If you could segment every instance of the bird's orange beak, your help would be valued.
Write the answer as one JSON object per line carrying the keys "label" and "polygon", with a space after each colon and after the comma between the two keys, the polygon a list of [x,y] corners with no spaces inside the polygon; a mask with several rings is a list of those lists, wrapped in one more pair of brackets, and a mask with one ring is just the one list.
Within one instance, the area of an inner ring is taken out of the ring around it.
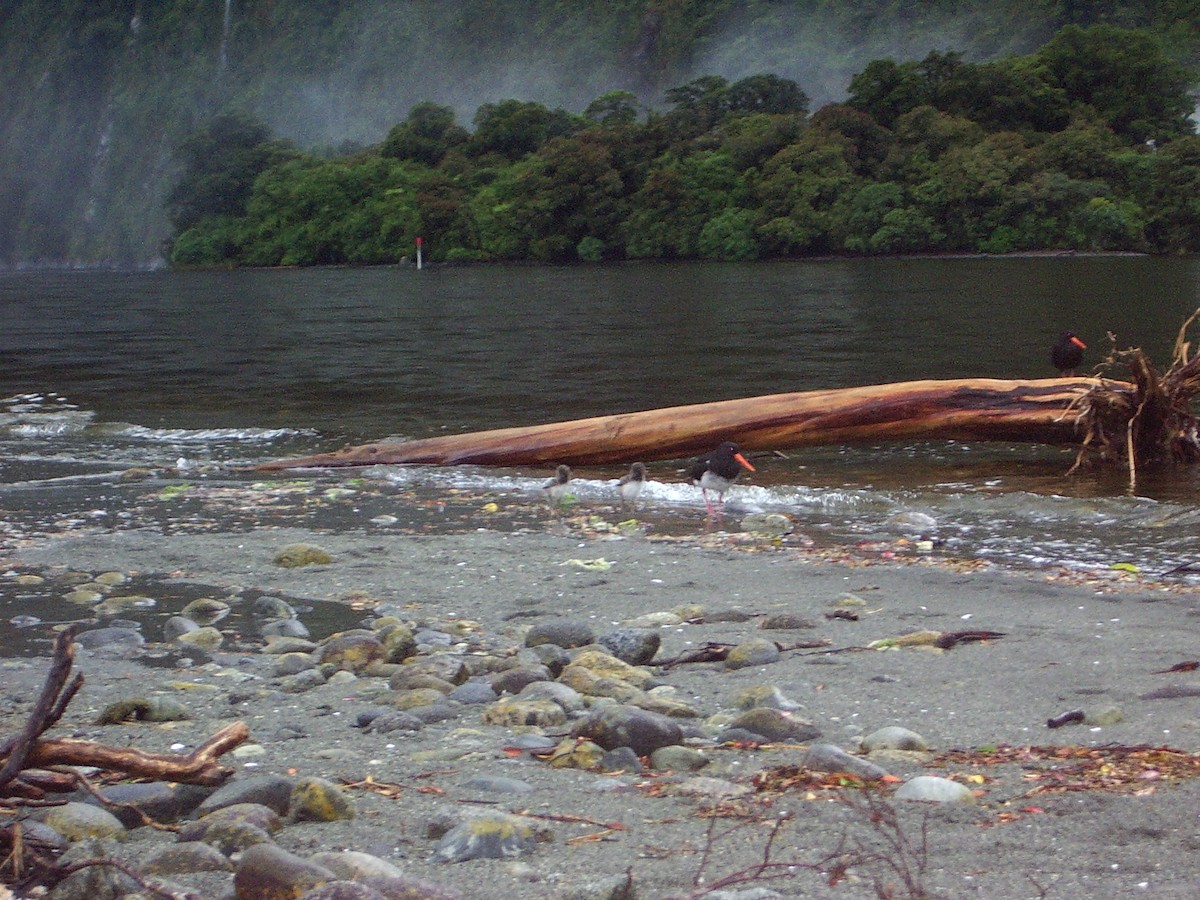
{"label": "bird's orange beak", "polygon": [[734,454],[734,458],[741,466],[750,471],[756,471],[755,467],[740,453]]}
{"label": "bird's orange beak", "polygon": [[1070,342],[1082,349],[1086,349],[1087,345],[1079,338],[1076,336],[1071,336]]}

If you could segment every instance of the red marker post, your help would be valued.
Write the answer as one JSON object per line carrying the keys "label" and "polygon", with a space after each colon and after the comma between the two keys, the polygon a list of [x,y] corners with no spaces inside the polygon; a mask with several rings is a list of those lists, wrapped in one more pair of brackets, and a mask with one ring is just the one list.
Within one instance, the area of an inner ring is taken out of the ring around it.
{"label": "red marker post", "polygon": [[422,269],[423,262],[422,257],[424,238],[419,236],[415,238],[416,250],[416,266],[418,270]]}

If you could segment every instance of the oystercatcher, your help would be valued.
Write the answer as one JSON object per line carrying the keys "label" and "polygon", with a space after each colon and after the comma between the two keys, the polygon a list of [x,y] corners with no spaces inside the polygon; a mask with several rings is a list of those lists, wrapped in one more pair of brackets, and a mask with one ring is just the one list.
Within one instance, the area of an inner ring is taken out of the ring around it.
{"label": "oystercatcher", "polygon": [[718,495],[718,503],[723,509],[723,495],[740,475],[743,468],[755,472],[755,467],[740,453],[738,445],[732,442],[723,442],[713,451],[697,459],[688,474],[688,481],[701,487],[707,510],[710,515],[714,513],[714,509],[708,497],[708,491],[711,490]]}
{"label": "oystercatcher", "polygon": [[645,483],[647,472],[645,465],[640,462],[636,462],[631,465],[629,473],[619,479],[617,483],[617,489],[623,506],[633,506],[641,492]]}
{"label": "oystercatcher", "polygon": [[572,474],[569,466],[560,464],[557,467],[555,476],[544,483],[542,488],[550,506],[557,507],[561,506],[563,500],[566,495]]}
{"label": "oystercatcher", "polygon": [[1051,362],[1063,377],[1075,376],[1075,370],[1081,365],[1086,344],[1072,332],[1066,331],[1060,335],[1058,342],[1051,348]]}

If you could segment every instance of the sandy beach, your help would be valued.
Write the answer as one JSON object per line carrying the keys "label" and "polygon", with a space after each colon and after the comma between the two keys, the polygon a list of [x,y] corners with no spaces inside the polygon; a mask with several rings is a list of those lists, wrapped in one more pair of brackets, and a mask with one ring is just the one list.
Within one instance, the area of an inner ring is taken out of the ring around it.
{"label": "sandy beach", "polygon": [[[1200,727],[1200,674],[1175,665],[1196,659],[1197,590],[1121,572],[1010,573],[973,561],[924,556],[819,552],[792,539],[748,535],[734,519],[705,535],[671,539],[594,529],[584,517],[506,531],[488,528],[436,535],[275,525],[186,534],[153,527],[42,536],[9,547],[2,560],[8,575],[118,572],[192,584],[232,603],[257,596],[351,604],[365,621],[386,614],[451,638],[447,648],[468,655],[517,655],[532,627],[576,622],[599,635],[632,623],[656,630],[662,642],[646,672],[655,691],[693,712],[677,720],[706,765],[693,771],[598,772],[550,766],[543,757],[513,749],[530,732],[562,740],[585,710],[554,728],[492,724],[481,705],[462,704],[416,731],[378,733],[359,727],[362,712],[386,702],[388,680],[365,673],[288,693],[254,635],[227,635],[226,646],[188,668],[162,668],[81,650],[76,666],[88,680],[56,732],[155,751],[194,745],[234,718],[250,725],[252,754],[229,756],[239,775],[317,776],[343,785],[357,812],[352,820],[287,826],[274,839],[299,856],[331,848],[370,852],[414,876],[469,897],[702,896],[728,876],[770,862],[725,889],[804,897],[1194,897],[1200,893],[1197,867]],[[523,817],[540,831],[536,848],[516,858],[439,862],[429,824],[450,810],[498,810]],[[860,788],[798,774],[811,744],[829,743],[862,758],[861,739],[891,725],[911,730],[927,742],[927,751],[871,754],[890,775],[872,794],[896,819],[873,822]],[[776,687],[791,721],[810,723],[820,736],[802,741],[723,741],[714,737],[741,712],[747,690]],[[192,713],[187,721],[96,726],[96,713],[115,700],[148,692],[176,696]],[[5,661],[5,728],[15,728],[44,672],[45,659]],[[927,803],[894,799],[897,786],[920,774],[952,779],[972,792],[970,802]],[[777,659],[734,669],[720,659],[685,661],[705,644],[738,645],[762,638],[778,647]],[[286,569],[274,561],[281,548],[303,542],[329,553],[329,563]],[[114,851],[139,860],[172,837],[140,828]],[[228,890],[228,882],[209,872],[175,879],[193,890]]]}

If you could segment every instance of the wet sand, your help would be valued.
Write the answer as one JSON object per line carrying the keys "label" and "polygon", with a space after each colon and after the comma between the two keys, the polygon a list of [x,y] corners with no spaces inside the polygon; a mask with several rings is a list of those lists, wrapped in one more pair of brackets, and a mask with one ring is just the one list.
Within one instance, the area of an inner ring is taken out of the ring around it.
{"label": "wet sand", "polygon": [[[932,747],[929,755],[880,761],[899,779],[928,773],[954,778],[977,792],[974,804],[930,805],[893,801],[909,851],[899,853],[863,811],[838,800],[846,791],[799,789],[751,794],[713,817],[704,810],[720,800],[675,789],[693,776],[654,772],[617,777],[550,768],[541,759],[507,754],[505,730],[481,725],[478,708],[409,736],[363,734],[351,725],[370,697],[345,684],[236,707],[212,667],[166,672],[82,652],[78,665],[89,681],[60,726],[79,736],[156,750],[200,741],[234,716],[246,719],[263,754],[234,762],[248,773],[301,773],[354,782],[368,777],[400,786],[397,799],[354,790],[359,817],[349,822],[287,828],[278,841],[296,853],[333,845],[376,853],[415,875],[473,896],[559,897],[628,873],[640,898],[687,894],[763,858],[767,822],[785,811],[794,814],[772,846],[772,859],[797,862],[789,878],[766,885],[786,896],[870,897],[877,881],[908,897],[914,884],[945,897],[1196,896],[1200,889],[1194,861],[1200,781],[1173,778],[1166,766],[1127,761],[1107,780],[1097,766],[1062,777],[1077,762],[1048,759],[1048,747],[1089,748],[1097,755],[1140,745],[1200,751],[1200,676],[1188,671],[1155,674],[1197,656],[1195,589],[1141,581],[1129,573],[1011,574],[969,561],[836,555],[723,530],[688,540],[602,534],[569,520],[539,529],[424,535],[281,527],[194,534],[151,528],[46,537],[10,549],[3,562],[11,571],[152,573],[211,587],[217,597],[258,590],[296,599],[340,601],[433,624],[469,620],[475,630],[519,647],[528,626],[562,617],[586,621],[598,632],[648,613],[699,607],[697,621],[661,628],[660,661],[703,645],[767,637],[785,648],[778,662],[734,671],[712,661],[658,668],[656,678],[707,718],[731,709],[740,690],[775,684],[822,733],[821,740],[855,752],[861,736],[894,724],[919,732]],[[518,861],[432,862],[424,825],[440,808],[481,804],[527,815],[549,828],[554,838]],[[108,702],[170,679],[209,682],[218,689],[214,699],[194,700],[194,719],[169,726],[94,727],[94,714]],[[728,746],[705,750],[713,761],[698,775],[750,786],[755,775],[798,764],[804,748]],[[967,640],[946,651],[927,647],[866,650],[869,644],[921,630],[998,632],[990,641]],[[910,873],[910,886],[884,861],[861,862],[832,887],[827,864],[806,870],[839,848],[882,853]],[[332,554],[331,564],[285,570],[272,561],[282,546],[310,542]],[[465,783],[480,774],[518,778],[533,787],[531,793],[481,795]],[[1077,708],[1087,716],[1119,710],[1112,723],[1047,726],[1047,720]],[[8,663],[11,685],[37,682],[40,664]],[[226,653],[213,666],[259,673],[264,663]],[[804,620],[793,629],[763,631],[765,617],[787,613]],[[1023,759],[995,756],[1009,747],[1034,747]],[[163,839],[140,830],[131,848]],[[301,736],[277,737],[288,723],[298,724]],[[840,602],[856,619],[830,616]],[[721,836],[709,842],[705,831],[713,822]],[[827,647],[787,649],[821,640]]]}

